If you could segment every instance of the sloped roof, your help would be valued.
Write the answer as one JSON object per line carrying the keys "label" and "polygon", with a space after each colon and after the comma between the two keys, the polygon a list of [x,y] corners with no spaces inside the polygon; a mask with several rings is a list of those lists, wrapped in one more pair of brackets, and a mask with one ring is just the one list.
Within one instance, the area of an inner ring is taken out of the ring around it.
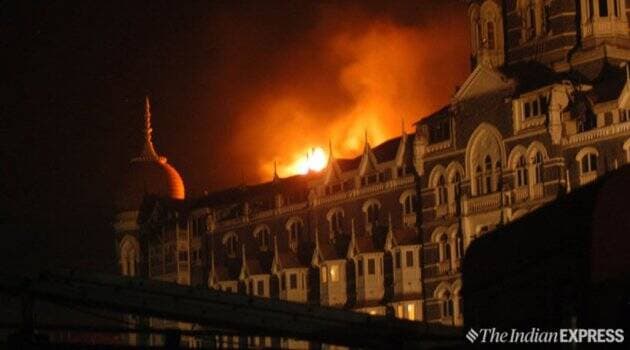
{"label": "sloped roof", "polygon": [[416,230],[410,227],[404,227],[400,228],[397,228],[392,231],[394,240],[397,245],[411,245],[420,244],[420,237]]}
{"label": "sloped roof", "polygon": [[215,274],[215,278],[217,282],[238,280],[241,268],[241,263],[236,259],[221,259],[222,264],[215,263],[214,270]]}

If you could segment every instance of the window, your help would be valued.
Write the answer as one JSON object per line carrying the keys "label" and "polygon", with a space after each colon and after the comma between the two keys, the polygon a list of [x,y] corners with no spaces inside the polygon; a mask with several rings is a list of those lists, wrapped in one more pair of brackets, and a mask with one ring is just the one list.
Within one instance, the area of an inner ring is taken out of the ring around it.
{"label": "window", "polygon": [[395,261],[395,268],[399,269],[400,267],[401,269],[401,253],[400,251],[396,251],[394,259]]}
{"label": "window", "polygon": [[613,0],[614,15],[615,17],[619,17],[619,0]]}
{"label": "window", "polygon": [[415,304],[411,303],[407,305],[407,318],[410,320],[415,320]]}
{"label": "window", "polygon": [[280,279],[281,281],[281,289],[283,292],[286,288],[286,276],[287,275],[283,274]]}
{"label": "window", "polygon": [[339,210],[335,210],[330,217],[330,222],[329,220],[330,226],[331,236],[336,236],[342,234],[343,222],[343,212]]}
{"label": "window", "polygon": [[583,156],[581,162],[581,171],[583,174],[591,172],[596,172],[597,170],[597,155],[593,153],[590,153]]}
{"label": "window", "polygon": [[516,175],[516,187],[522,187],[527,185],[528,183],[528,169],[527,169],[525,157],[521,155],[518,160],[517,164]]}
{"label": "window", "polygon": [[440,238],[440,244],[442,252],[441,257],[441,261],[450,261],[451,259],[451,248],[449,242],[447,234],[443,234]]}
{"label": "window", "polygon": [[192,224],[193,232],[193,236],[197,237],[202,235],[205,233],[206,227],[206,218],[205,216],[201,216],[193,219]]}
{"label": "window", "polygon": [[483,171],[481,167],[481,166],[478,165],[476,168],[476,178],[477,194],[482,194],[484,193],[483,188]]}
{"label": "window", "polygon": [[304,227],[302,222],[298,220],[295,221],[289,225],[289,243],[290,249],[296,252],[298,247],[298,243],[300,238],[303,234],[303,229]]}
{"label": "window", "polygon": [[588,2],[588,12],[587,16],[590,20],[591,19],[594,17],[594,6],[593,1],[595,0],[587,0]]}
{"label": "window", "polygon": [[491,158],[488,154],[485,158],[484,163],[485,167],[484,178],[484,188],[482,193],[485,194],[491,191],[492,187],[492,160]]}
{"label": "window", "polygon": [[263,296],[265,294],[264,289],[264,281],[260,280],[257,283],[257,290],[256,294],[260,296]]}
{"label": "window", "polygon": [[448,118],[443,118],[434,124],[430,126],[429,143],[435,143],[448,140],[450,137],[450,126]]}
{"label": "window", "polygon": [[543,157],[541,153],[537,152],[533,159],[534,175],[534,184],[537,184],[542,183],[543,178],[542,177],[543,161]]}
{"label": "window", "polygon": [[602,17],[608,17],[608,0],[599,0],[599,16]]}
{"label": "window", "polygon": [[488,49],[492,50],[495,49],[495,31],[494,24],[492,21],[488,21],[487,24],[487,44]]}
{"label": "window", "polygon": [[358,259],[357,261],[357,265],[358,273],[357,271],[358,276],[363,276],[363,261],[362,259]]}
{"label": "window", "polygon": [[335,264],[332,264],[330,268],[330,278],[331,282],[338,282],[339,280],[339,266]]}
{"label": "window", "polygon": [[327,268],[324,264],[321,269],[321,282],[323,283],[327,283]]}
{"label": "window", "polygon": [[229,257],[235,257],[236,255],[236,251],[238,244],[238,239],[235,233],[231,232],[226,235],[223,240],[224,243]]}
{"label": "window", "polygon": [[630,121],[630,110],[625,109],[621,109],[619,112],[619,122],[623,122]]}
{"label": "window", "polygon": [[413,267],[414,265],[414,252],[412,251],[407,251],[406,254],[406,266],[409,267]]}
{"label": "window", "polygon": [[613,117],[612,112],[606,112],[604,115],[604,124],[605,126],[609,126],[609,125],[613,124]]}
{"label": "window", "polygon": [[526,102],[524,105],[524,116],[526,119],[531,117],[531,107],[529,102]]}
{"label": "window", "polygon": [[462,257],[464,252],[463,239],[462,237],[457,237],[456,240],[456,250],[457,258],[461,258]]}
{"label": "window", "polygon": [[271,239],[270,238],[270,233],[269,228],[265,227],[263,227],[257,232],[260,244],[260,250],[265,252],[268,248],[270,244]]}
{"label": "window", "polygon": [[404,312],[403,306],[402,304],[398,304],[396,308],[396,317],[401,318],[405,317],[404,316],[403,312]]}
{"label": "window", "polygon": [[416,195],[415,194],[411,194],[407,196],[406,196],[403,201],[403,213],[406,215],[414,214],[415,212]]}
{"label": "window", "polygon": [[371,203],[367,208],[366,215],[366,219],[368,224],[376,225],[378,223],[379,217],[379,205],[376,203]]}
{"label": "window", "polygon": [[453,303],[450,292],[446,291],[443,295],[442,300],[442,317],[444,318],[448,318],[452,317],[453,313]]}
{"label": "window", "polygon": [[442,205],[447,203],[447,191],[446,186],[445,179],[443,175],[440,175],[440,176],[437,183],[437,205]]}
{"label": "window", "polygon": [[289,284],[290,289],[297,289],[297,274],[293,273],[292,272],[289,276],[290,279]]}
{"label": "window", "polygon": [[375,259],[369,258],[367,261],[368,265],[367,270],[368,268],[368,275],[375,275]]}

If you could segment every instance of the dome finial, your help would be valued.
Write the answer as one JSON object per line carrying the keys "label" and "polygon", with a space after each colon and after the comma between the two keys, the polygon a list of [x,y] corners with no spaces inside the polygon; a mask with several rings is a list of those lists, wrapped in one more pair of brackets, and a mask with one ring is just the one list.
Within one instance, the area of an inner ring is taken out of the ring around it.
{"label": "dome finial", "polygon": [[145,122],[144,135],[145,141],[144,146],[142,151],[141,156],[133,160],[162,160],[162,157],[159,156],[155,150],[152,141],[152,134],[153,130],[151,126],[151,112],[150,101],[148,95],[145,98],[145,114],[144,112]]}

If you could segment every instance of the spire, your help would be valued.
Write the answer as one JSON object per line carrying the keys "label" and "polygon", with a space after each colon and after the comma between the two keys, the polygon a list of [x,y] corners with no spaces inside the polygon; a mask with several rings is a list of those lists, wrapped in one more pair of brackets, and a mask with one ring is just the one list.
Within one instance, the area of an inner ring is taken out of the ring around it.
{"label": "spire", "polygon": [[353,217],[351,220],[351,234],[352,238],[354,238],[356,233],[355,230],[355,220]]}
{"label": "spire", "polygon": [[277,171],[277,162],[278,161],[274,160],[274,169],[273,180],[274,182],[280,179],[279,178]]}
{"label": "spire", "polygon": [[212,246],[210,250],[211,257],[210,258],[210,265],[211,277],[209,278],[216,278],[215,267],[215,260],[214,251],[214,247]]}
{"label": "spire", "polygon": [[328,161],[331,162],[333,159],[334,158],[333,153],[332,141],[329,137],[329,157]]}
{"label": "spire", "polygon": [[405,124],[404,117],[401,117],[401,134],[403,137],[406,136],[405,128]]}
{"label": "spire", "polygon": [[278,263],[279,263],[278,258],[279,260],[279,253],[277,240],[277,236],[274,235],[274,256],[277,262]]}
{"label": "spire", "polygon": [[391,232],[393,232],[393,228],[392,219],[391,211],[390,211],[388,216],[388,220],[389,230]]}
{"label": "spire", "polygon": [[315,247],[318,251],[319,249],[319,229],[316,225],[315,232]]}
{"label": "spire", "polygon": [[144,136],[144,144],[143,149],[139,157],[135,158],[134,161],[141,160],[165,160],[164,158],[159,156],[155,150],[152,141],[152,134],[153,130],[151,126],[151,110],[149,97],[145,95],[145,108],[144,115],[145,119]]}

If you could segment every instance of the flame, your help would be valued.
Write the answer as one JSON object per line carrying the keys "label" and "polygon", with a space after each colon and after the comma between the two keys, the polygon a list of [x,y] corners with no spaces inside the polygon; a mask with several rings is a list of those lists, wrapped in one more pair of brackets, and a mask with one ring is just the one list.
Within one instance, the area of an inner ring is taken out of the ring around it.
{"label": "flame", "polygon": [[[456,84],[464,80],[468,71],[466,45],[453,45],[454,40],[466,43],[465,20],[451,24],[451,20],[427,19],[423,26],[401,24],[388,17],[376,18],[360,18],[354,12],[351,20],[346,16],[326,16],[302,47],[292,47],[290,51],[284,53],[262,89],[250,99],[238,119],[235,148],[258,160],[258,177],[262,180],[270,180],[276,159],[278,174],[282,177],[325,169],[328,154],[319,146],[331,140],[335,158],[346,158],[360,156],[367,132],[370,145],[375,146],[404,132],[413,132],[412,123],[447,103]],[[258,147],[239,147],[244,144]]]}

